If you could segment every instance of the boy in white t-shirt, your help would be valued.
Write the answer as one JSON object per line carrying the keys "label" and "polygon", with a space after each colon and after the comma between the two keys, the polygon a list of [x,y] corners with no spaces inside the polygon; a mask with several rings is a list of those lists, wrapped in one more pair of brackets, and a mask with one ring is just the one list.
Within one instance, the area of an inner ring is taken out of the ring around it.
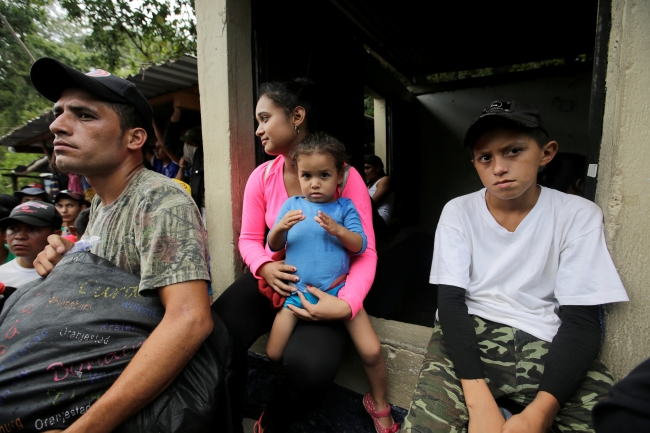
{"label": "boy in white t-shirt", "polygon": [[[437,226],[430,283],[438,285],[438,307],[439,323],[435,326],[404,428],[412,432],[500,432],[593,431],[590,410],[599,401],[605,398],[613,380],[606,367],[596,359],[601,341],[600,304],[627,301],[627,296],[605,244],[602,213],[596,204],[582,198],[541,187],[536,184],[538,170],[552,160],[558,149],[557,141],[550,141],[536,106],[517,102],[494,101],[471,125],[463,143],[472,150],[472,162],[485,188],[477,192],[454,199],[445,206]],[[498,406],[510,409],[516,414],[506,421]]]}

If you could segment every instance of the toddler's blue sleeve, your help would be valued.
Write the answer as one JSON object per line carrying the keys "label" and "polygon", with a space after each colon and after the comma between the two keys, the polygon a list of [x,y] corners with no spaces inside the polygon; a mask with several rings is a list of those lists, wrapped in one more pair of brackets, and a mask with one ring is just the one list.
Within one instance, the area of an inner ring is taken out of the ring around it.
{"label": "toddler's blue sleeve", "polygon": [[351,200],[347,199],[343,203],[343,226],[347,229],[354,233],[360,234],[362,238],[362,247],[360,251],[352,253],[358,255],[364,253],[367,247],[367,238],[364,232],[358,211]]}

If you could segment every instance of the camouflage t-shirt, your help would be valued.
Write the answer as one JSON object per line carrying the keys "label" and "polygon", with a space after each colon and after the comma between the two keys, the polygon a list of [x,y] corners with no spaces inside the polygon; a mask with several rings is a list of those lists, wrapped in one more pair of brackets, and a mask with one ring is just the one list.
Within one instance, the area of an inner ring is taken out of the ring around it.
{"label": "camouflage t-shirt", "polygon": [[205,232],[199,212],[191,197],[174,181],[152,171],[141,169],[133,177],[127,187],[113,203],[103,206],[98,195],[93,199],[90,218],[84,239],[94,236],[101,237],[99,244],[91,249],[93,253],[110,261],[119,267],[140,277],[139,291],[143,294],[156,295],[142,292],[177,283],[194,280],[209,280]]}

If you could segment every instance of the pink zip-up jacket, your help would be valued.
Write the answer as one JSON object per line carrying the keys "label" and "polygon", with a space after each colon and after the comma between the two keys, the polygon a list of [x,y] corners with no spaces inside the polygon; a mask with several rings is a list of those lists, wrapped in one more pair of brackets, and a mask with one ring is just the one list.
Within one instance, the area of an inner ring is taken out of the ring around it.
{"label": "pink zip-up jacket", "polygon": [[[242,223],[239,241],[239,249],[243,259],[255,277],[261,279],[257,272],[262,265],[271,261],[272,253],[265,244],[266,230],[274,225],[281,207],[288,198],[283,178],[284,156],[278,156],[275,160],[264,163],[257,167],[249,177],[244,193]],[[338,292],[338,297],[349,304],[353,319],[363,306],[363,302],[374,280],[377,258],[372,220],[371,200],[366,186],[357,170],[351,167],[342,196],[352,200],[360,216],[362,225],[367,238],[367,247],[365,253],[358,255],[350,255],[350,269],[345,286]],[[266,168],[269,163],[273,164],[265,181],[264,179]]]}

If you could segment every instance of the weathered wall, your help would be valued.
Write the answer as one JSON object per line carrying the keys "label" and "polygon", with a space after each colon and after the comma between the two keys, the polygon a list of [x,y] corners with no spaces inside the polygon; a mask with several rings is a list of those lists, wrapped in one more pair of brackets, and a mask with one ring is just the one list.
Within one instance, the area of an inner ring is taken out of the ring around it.
{"label": "weathered wall", "polygon": [[650,253],[650,34],[650,3],[646,1],[612,0],[612,26],[610,36],[606,84],[607,88],[596,200],[604,211],[606,235],[610,251],[632,302],[608,306],[606,318],[606,334],[602,357],[617,379],[622,378],[632,368],[650,355]]}
{"label": "weathered wall", "polygon": [[545,77],[509,83],[422,95],[417,98],[422,103],[421,118],[421,154],[413,156],[413,164],[420,165],[421,178],[420,231],[433,233],[443,207],[451,199],[480,189],[482,185],[470,161],[470,152],[462,148],[462,139],[471,122],[493,100],[520,100],[536,104],[540,109],[545,123],[551,137],[559,142],[560,151],[586,154],[590,96],[591,70],[561,76]]}
{"label": "weathered wall", "polygon": [[205,164],[205,192],[208,236],[211,258],[211,270],[213,289],[216,296],[232,283],[241,265],[237,249],[241,220],[241,209],[243,192],[247,178],[255,166],[254,154],[253,94],[252,81],[251,44],[250,1],[230,0],[196,0],[198,69],[201,105]]}

